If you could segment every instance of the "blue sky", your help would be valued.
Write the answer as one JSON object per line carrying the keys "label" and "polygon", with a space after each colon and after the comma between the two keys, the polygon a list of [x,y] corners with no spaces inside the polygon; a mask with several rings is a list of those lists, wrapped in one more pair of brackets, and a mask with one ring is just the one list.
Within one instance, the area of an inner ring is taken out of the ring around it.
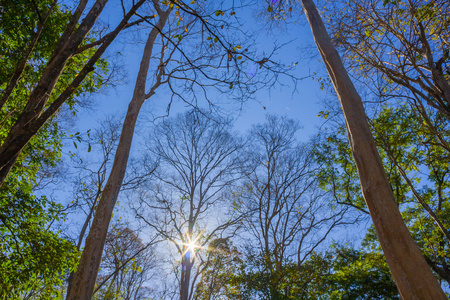
{"label": "blue sky", "polygon": [[[296,92],[290,78],[281,78],[280,82],[283,86],[278,85],[270,89],[265,88],[255,94],[254,100],[248,101],[241,111],[231,108],[224,107],[232,116],[237,118],[235,125],[236,130],[243,132],[250,128],[252,124],[264,122],[265,114],[274,114],[283,115],[299,121],[303,128],[300,132],[301,139],[305,140],[314,133],[323,120],[317,116],[322,107],[318,102],[320,97],[325,97],[325,92],[320,90],[317,81],[307,78],[298,82]],[[244,15],[246,26],[258,33],[256,51],[261,56],[270,52],[275,42],[279,44],[288,43],[271,59],[288,65],[299,62],[291,74],[299,78],[304,78],[314,72],[325,75],[323,64],[319,62],[317,54],[309,27],[305,22],[285,25],[280,26],[284,28],[268,29],[267,22],[261,16],[255,17],[255,8],[250,8]],[[105,94],[98,94],[93,97],[94,107],[87,110],[80,110],[76,131],[82,132],[97,126],[96,123],[108,114],[115,114],[124,115],[132,94],[139,64],[144,45],[135,43],[127,44],[131,38],[123,38],[124,32],[110,50],[110,53],[121,52],[120,59],[123,65],[122,71],[126,76],[126,82],[122,82],[116,88],[108,88],[104,90]],[[140,118],[140,122],[166,114],[167,100],[167,91],[162,86],[157,90],[157,94],[145,103]],[[116,7],[112,1],[107,8],[103,22],[112,24],[118,19]],[[185,104],[178,102],[172,106],[171,115],[187,109]],[[307,58],[310,51],[314,56]]]}

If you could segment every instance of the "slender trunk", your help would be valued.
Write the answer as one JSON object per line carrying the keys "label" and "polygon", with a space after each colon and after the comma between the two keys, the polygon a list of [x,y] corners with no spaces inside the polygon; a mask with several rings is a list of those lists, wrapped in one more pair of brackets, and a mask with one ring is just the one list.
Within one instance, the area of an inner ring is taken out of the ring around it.
{"label": "slender trunk", "polygon": [[145,84],[153,48],[156,38],[164,26],[171,11],[171,10],[160,14],[160,19],[157,26],[152,29],[147,40],[142,58],[134,92],[133,97],[129,104],[127,113],[124,121],[120,138],[111,172],[101,197],[99,201],[80,261],[79,266],[73,278],[72,284],[69,286],[66,299],[76,300],[74,299],[86,300],[92,297],[108,229],[116,201],[122,184],[126,169],[135,127],[139,112],[145,100],[151,95],[145,93]]}
{"label": "slender trunk", "polygon": [[183,257],[182,262],[181,287],[180,285],[180,300],[188,300],[189,296],[189,289],[191,270],[192,265],[191,267],[190,255],[191,255],[190,251],[187,251]]}
{"label": "slender trunk", "polygon": [[398,164],[396,160],[392,154],[390,154],[391,161],[392,161],[401,175],[407,183],[414,196],[419,203],[429,215],[433,220],[444,235],[446,238],[449,243],[450,241],[450,234],[434,211],[432,209],[419,194],[411,181],[408,177],[404,169]]}
{"label": "slender trunk", "polygon": [[[182,269],[180,287],[180,300],[189,300],[189,290],[192,265],[191,258],[192,253],[189,248],[188,248],[182,259]],[[195,197],[194,189],[192,189],[190,195],[190,204],[189,217],[187,237],[187,242],[191,241],[193,237],[194,221],[193,213],[194,209],[194,195]],[[191,186],[194,186],[193,182]]]}
{"label": "slender trunk", "polygon": [[396,205],[394,197],[371,133],[360,97],[350,79],[335,48],[332,44],[316,8],[312,0],[302,0],[303,7],[311,27],[317,47],[321,55],[340,101],[346,121],[348,136],[359,175],[363,194],[377,232],[378,239],[382,247],[390,269],[402,299],[447,299],[443,291],[409,232]]}

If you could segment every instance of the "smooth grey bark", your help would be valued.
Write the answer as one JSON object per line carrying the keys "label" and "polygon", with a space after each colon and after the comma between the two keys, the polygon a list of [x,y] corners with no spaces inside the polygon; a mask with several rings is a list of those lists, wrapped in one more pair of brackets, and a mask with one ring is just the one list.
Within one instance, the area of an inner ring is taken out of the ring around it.
{"label": "smooth grey bark", "polygon": [[319,14],[312,0],[301,0],[303,7],[311,27],[315,42],[332,81],[343,110],[346,122],[348,136],[358,171],[363,194],[375,227],[379,241],[400,294],[403,299],[447,299],[443,291],[405,225],[397,206],[369,127],[361,99],[349,77],[336,50],[332,44]]}
{"label": "smooth grey bark", "polygon": [[[77,299],[84,300],[92,297],[109,225],[117,198],[124,178],[127,165],[135,127],[139,112],[145,100],[152,96],[157,88],[161,83],[161,77],[162,73],[160,72],[156,83],[151,89],[149,93],[145,93],[148,70],[154,44],[157,37],[165,25],[171,10],[163,11],[158,8],[159,20],[157,25],[151,30],[146,43],[138,74],[132,99],[131,99],[123,125],[120,138],[111,172],[97,207],[94,217],[93,222],[88,235],[78,268],[74,275],[73,281],[68,290],[66,299],[74,300]],[[159,5],[154,1],[155,8]]]}

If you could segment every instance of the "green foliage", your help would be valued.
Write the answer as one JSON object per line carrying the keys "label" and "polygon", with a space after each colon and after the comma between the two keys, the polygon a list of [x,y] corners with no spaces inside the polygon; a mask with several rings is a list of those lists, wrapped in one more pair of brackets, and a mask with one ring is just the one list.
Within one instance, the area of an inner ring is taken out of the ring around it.
{"label": "green foliage", "polygon": [[344,246],[333,246],[324,253],[314,253],[306,260],[299,265],[288,261],[284,262],[278,273],[272,273],[268,271],[270,267],[263,255],[248,252],[245,260],[241,261],[237,273],[231,274],[227,272],[227,287],[236,294],[229,294],[228,299],[314,299],[399,299],[396,287],[390,276],[389,270],[382,254],[364,249],[358,250]]}
{"label": "green foliage", "polygon": [[[325,259],[325,263],[329,263],[331,253],[331,271],[324,279],[324,286],[317,286],[317,292],[325,291],[326,297],[320,297],[323,299],[399,299],[397,289],[390,275],[388,267],[383,255],[377,252],[367,252],[363,250],[357,250],[346,247],[335,247],[332,252],[327,252],[321,259]],[[316,262],[320,263],[320,259]]]}
{"label": "green foliage", "polygon": [[[243,296],[241,289],[233,284],[237,277],[242,263],[241,254],[229,239],[217,238],[209,243],[208,250],[208,254],[205,267],[201,274],[201,278],[197,285],[194,298],[199,300],[216,299],[235,299]],[[243,299],[249,299],[247,296]]]}
{"label": "green foliage", "polygon": [[[64,30],[70,16],[70,11],[67,7],[56,6],[44,26],[43,32],[29,59],[17,86],[0,112],[0,144],[4,141],[26,104],[31,91],[39,80],[45,67],[53,52],[59,37]],[[14,0],[16,1],[2,1],[1,7],[4,12],[0,19],[0,63],[3,67],[0,71],[0,93],[5,87],[10,77],[14,72],[16,66],[21,59],[32,38],[33,32],[38,25],[38,20],[43,18],[53,1],[38,1],[36,9],[27,1]],[[62,132],[53,118],[43,126],[27,145],[20,155],[15,166],[8,179],[10,185],[16,184],[23,189],[30,190],[30,186],[26,187],[24,185],[30,185],[35,181],[38,170],[43,166],[54,166],[59,160],[60,156]],[[74,78],[93,53],[93,48],[71,58],[53,92],[47,105],[50,105]],[[76,97],[86,92],[90,93],[94,92],[102,85],[108,64],[104,59],[97,64],[100,69],[99,75],[92,74],[88,76],[81,86],[74,93],[67,103],[75,114]]]}
{"label": "green foliage", "polygon": [[[429,264],[439,277],[448,281],[449,274],[446,267],[450,262],[449,241],[438,227],[433,219],[414,195],[413,190],[429,206],[446,229],[450,228],[449,217],[450,212],[448,202],[450,167],[449,152],[445,147],[445,141],[449,139],[450,129],[447,123],[439,113],[428,112],[429,118],[425,123],[420,115],[406,105],[395,107],[384,105],[379,113],[374,116],[370,122],[388,178],[403,217],[420,248],[426,257]],[[322,186],[334,193],[337,202],[355,207],[367,211],[365,204],[361,195],[357,174],[343,126],[328,135],[316,149],[316,156],[322,164],[322,168],[319,173]],[[376,241],[376,235],[369,231],[368,240]]]}
{"label": "green foliage", "polygon": [[[43,299],[55,296],[67,272],[76,266],[78,254],[72,243],[62,238],[60,233],[50,228],[53,223],[63,221],[62,207],[49,199],[33,195],[33,190],[41,178],[40,170],[55,167],[60,163],[63,133],[55,118],[46,123],[24,148],[0,191],[0,245],[2,252],[0,260],[0,298],[23,297],[28,294]],[[20,0],[6,1],[1,0],[0,5],[0,65],[0,96],[2,96],[8,82],[31,42],[34,32],[54,1],[46,0],[32,2]],[[29,58],[16,87],[0,112],[0,145],[4,141],[26,104],[32,90],[37,84],[71,15],[70,9],[62,5],[56,5],[45,24],[42,33]],[[73,80],[96,49],[92,48],[71,57],[46,106],[51,104]],[[67,102],[74,115],[76,112],[77,97],[85,93],[92,93],[99,89],[105,80],[108,64],[104,59],[97,64],[98,73],[92,72]],[[97,35],[93,33],[90,42]]]}
{"label": "green foliage", "polygon": [[78,253],[74,245],[70,242],[60,238],[60,233],[48,229],[51,223],[60,219],[61,215],[60,211],[62,207],[44,197],[38,198],[18,189],[15,193],[10,192],[8,196],[2,195],[0,199],[0,219],[1,223],[0,230],[0,299],[20,298],[25,296],[38,294],[40,299],[46,299],[59,294],[58,288],[62,285],[66,272],[73,269],[78,259]]}

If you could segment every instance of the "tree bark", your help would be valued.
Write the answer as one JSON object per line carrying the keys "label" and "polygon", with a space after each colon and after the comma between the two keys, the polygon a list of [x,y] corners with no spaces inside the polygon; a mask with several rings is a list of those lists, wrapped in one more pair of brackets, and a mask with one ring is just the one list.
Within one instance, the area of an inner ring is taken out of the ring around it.
{"label": "tree bark", "polygon": [[75,300],[82,300],[91,299],[93,292],[110,222],[115,204],[122,184],[125,173],[137,119],[142,105],[147,98],[153,94],[145,94],[147,74],[154,44],[157,37],[164,26],[171,11],[170,8],[168,11],[159,13],[160,18],[158,24],[151,30],[146,43],[137,78],[133,96],[128,107],[127,113],[123,124],[122,131],[111,172],[102,195],[99,201],[80,261],[79,266],[73,277],[72,284],[69,286],[66,299]]}
{"label": "tree bark", "polygon": [[311,27],[315,42],[326,67],[340,101],[346,122],[348,136],[358,171],[363,194],[375,227],[379,241],[400,294],[403,299],[447,299],[443,291],[405,225],[397,206],[369,127],[361,99],[349,77],[336,50],[333,46],[318,12],[312,0],[302,0],[303,7]]}
{"label": "tree bark", "polygon": [[182,262],[182,269],[180,287],[180,299],[183,300],[188,300],[189,296],[190,277],[191,273],[191,269],[192,267],[190,259],[191,254],[189,250],[183,255]]}

